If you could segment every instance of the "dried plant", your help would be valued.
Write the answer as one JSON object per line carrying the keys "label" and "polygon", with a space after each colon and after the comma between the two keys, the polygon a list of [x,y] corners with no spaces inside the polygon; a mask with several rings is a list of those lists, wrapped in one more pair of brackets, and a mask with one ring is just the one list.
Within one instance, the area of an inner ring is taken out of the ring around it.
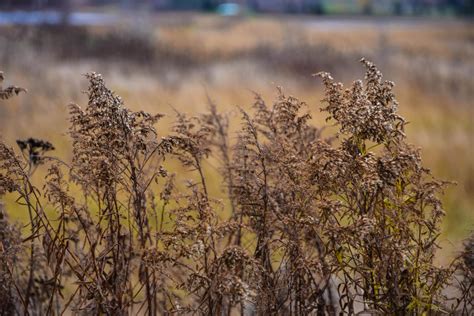
{"label": "dried plant", "polygon": [[463,251],[461,254],[460,259],[457,263],[456,270],[457,268],[453,283],[456,285],[458,292],[454,299],[452,310],[456,311],[460,314],[465,314],[467,315],[474,310],[474,234],[470,234],[472,235],[466,240]]}
{"label": "dried plant", "polygon": [[[369,311],[377,311],[385,314],[412,313],[416,315],[428,312],[443,311],[445,298],[440,293],[452,273],[451,269],[438,268],[433,264],[434,254],[438,247],[437,239],[440,233],[440,223],[444,214],[438,197],[445,183],[433,179],[427,169],[423,168],[418,150],[406,143],[403,130],[404,120],[396,114],[397,103],[392,92],[393,83],[382,80],[382,75],[370,61],[362,60],[367,69],[365,86],[357,80],[350,89],[343,90],[342,85],[334,82],[327,73],[320,74],[326,86],[325,109],[341,128],[341,144],[334,154],[337,170],[331,177],[337,182],[331,186],[334,199],[339,203],[330,210],[327,233],[328,241],[327,245],[333,257],[333,265],[337,267],[336,274],[341,278],[339,286],[342,306],[353,312],[357,300]],[[377,152],[369,150],[377,148]]]}
{"label": "dried plant", "polygon": [[21,244],[20,233],[18,227],[12,226],[8,221],[7,215],[2,204],[0,204],[0,285],[0,315],[12,315],[17,312],[16,307],[20,303],[16,294],[15,286],[19,286],[15,282],[13,269],[15,261],[18,259],[18,254],[21,250]]}
{"label": "dried plant", "polygon": [[[398,115],[392,82],[382,80],[382,75],[370,61],[362,60],[367,70],[365,80],[355,82],[348,90],[326,73],[321,73],[326,90],[324,110],[339,129],[334,135],[312,125],[308,105],[278,89],[277,100],[269,106],[258,94],[250,111],[241,110],[242,124],[235,141],[229,135],[229,120],[211,101],[209,112],[194,118],[178,112],[176,123],[168,136],[158,137],[155,125],[162,116],[128,110],[121,99],[107,88],[101,75],[89,73],[88,105],[83,109],[77,105],[70,105],[70,134],[72,141],[72,162],[45,155],[54,148],[51,143],[33,138],[17,141],[22,157],[0,142],[0,195],[17,194],[18,210],[25,209],[29,216],[28,231],[23,232],[8,222],[5,211],[0,211],[0,307],[3,314],[89,314],[126,315],[130,314],[169,315],[195,314],[206,315],[329,315],[366,313],[412,315],[471,312],[472,286],[469,242],[463,257],[444,269],[433,264],[443,213],[439,197],[446,183],[434,179],[422,164],[419,150],[406,142],[403,118]],[[456,270],[466,269],[457,306],[450,307],[443,291],[451,284]],[[221,163],[218,170],[225,184],[220,196],[211,190],[208,183],[213,174],[205,167],[211,156]],[[32,175],[40,167],[48,170],[41,190],[33,184]],[[165,169],[164,159],[180,163],[179,169],[172,163]],[[182,183],[183,173],[189,179]]]}
{"label": "dried plant", "polygon": [[4,77],[4,73],[0,71],[0,99],[4,100],[9,99],[15,95],[17,95],[21,92],[26,92],[26,89],[16,86],[8,86],[7,88],[3,88],[2,85],[3,82],[5,78]]}

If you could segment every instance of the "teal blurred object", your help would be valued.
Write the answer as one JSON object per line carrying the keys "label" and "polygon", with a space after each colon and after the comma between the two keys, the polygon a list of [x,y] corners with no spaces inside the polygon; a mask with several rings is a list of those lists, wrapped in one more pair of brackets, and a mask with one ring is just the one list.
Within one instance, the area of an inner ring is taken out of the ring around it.
{"label": "teal blurred object", "polygon": [[236,16],[241,14],[242,12],[242,8],[239,4],[235,3],[223,3],[218,6],[216,11],[217,11],[218,14],[224,16]]}

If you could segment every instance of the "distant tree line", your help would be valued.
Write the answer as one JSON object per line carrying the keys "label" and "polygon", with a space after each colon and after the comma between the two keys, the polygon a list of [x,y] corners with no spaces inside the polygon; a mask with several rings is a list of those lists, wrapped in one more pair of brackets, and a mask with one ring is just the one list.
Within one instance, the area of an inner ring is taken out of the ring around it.
{"label": "distant tree line", "polygon": [[378,1],[372,0],[336,0],[330,1],[324,0],[212,0],[0,0],[0,9],[36,9],[73,7],[78,8],[82,6],[118,5],[128,9],[146,6],[158,10],[191,10],[214,11],[221,4],[230,2],[237,3],[254,12],[276,12],[297,13],[332,14],[330,7],[338,7],[337,13],[353,13],[355,5],[356,12],[369,15],[377,13],[381,8],[384,13],[399,15],[421,15],[436,12],[441,14],[450,13],[465,15],[474,15],[474,0],[382,0]]}

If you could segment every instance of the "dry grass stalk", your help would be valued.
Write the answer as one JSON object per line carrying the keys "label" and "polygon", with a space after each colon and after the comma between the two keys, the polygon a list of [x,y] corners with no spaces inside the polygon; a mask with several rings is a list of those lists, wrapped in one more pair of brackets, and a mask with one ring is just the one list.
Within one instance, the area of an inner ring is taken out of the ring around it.
{"label": "dry grass stalk", "polygon": [[[51,143],[32,138],[18,142],[22,157],[0,142],[0,194],[16,193],[19,205],[29,213],[29,233],[22,241],[19,229],[9,223],[2,207],[0,211],[0,307],[3,314],[97,314],[118,315],[139,314],[158,315],[181,314],[230,315],[237,312],[243,315],[328,315],[365,313],[418,315],[462,311],[469,314],[472,285],[471,275],[467,273],[461,282],[461,294],[456,306],[450,307],[442,291],[449,285],[457,267],[472,269],[469,243],[463,261],[455,261],[447,269],[433,265],[443,212],[439,197],[446,183],[434,179],[422,165],[419,151],[406,142],[403,118],[398,115],[392,82],[382,80],[382,75],[372,63],[362,60],[367,70],[365,80],[355,82],[348,90],[326,73],[321,73],[326,90],[325,111],[340,129],[327,139],[311,124],[307,104],[278,90],[277,100],[270,106],[257,94],[252,111],[241,110],[242,125],[234,145],[229,141],[227,116],[219,113],[212,101],[209,113],[190,118],[180,112],[170,136],[159,137],[154,126],[162,116],[128,110],[121,99],[108,89],[100,75],[89,73],[88,107],[70,106],[70,134],[73,146],[72,161],[68,163],[46,155],[53,147]],[[210,174],[202,167],[211,154],[219,158],[231,215],[223,217],[227,203],[212,196],[207,184]],[[165,158],[178,160],[192,175],[184,187],[162,166]],[[42,190],[32,183],[31,175],[44,164],[48,171]],[[46,209],[55,209],[55,216],[48,215]]]}

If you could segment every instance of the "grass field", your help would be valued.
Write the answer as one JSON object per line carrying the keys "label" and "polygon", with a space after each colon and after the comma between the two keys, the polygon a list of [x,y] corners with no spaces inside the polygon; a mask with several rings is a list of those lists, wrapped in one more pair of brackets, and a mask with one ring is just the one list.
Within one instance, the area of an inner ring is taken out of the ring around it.
{"label": "grass field", "polygon": [[473,139],[472,75],[474,70],[473,27],[469,22],[401,19],[376,19],[372,20],[329,18],[323,19],[287,17],[229,18],[190,14],[161,14],[143,17],[140,24],[132,27],[125,21],[122,25],[65,29],[58,27],[4,27],[0,30],[1,64],[10,81],[28,88],[29,93],[9,102],[3,102],[0,112],[0,129],[4,139],[11,144],[17,139],[34,135],[48,139],[55,144],[59,153],[65,153],[68,141],[65,134],[67,113],[66,105],[70,102],[85,104],[85,96],[81,93],[86,83],[81,74],[91,71],[102,73],[107,81],[131,108],[163,113],[173,118],[173,108],[190,113],[197,113],[206,107],[208,94],[218,105],[220,110],[235,112],[236,106],[247,107],[252,103],[254,90],[270,101],[275,97],[276,86],[282,86],[286,91],[307,101],[316,121],[321,125],[325,124],[320,114],[321,84],[310,75],[322,70],[333,72],[334,77],[348,83],[363,73],[356,61],[363,56],[374,61],[389,79],[395,81],[401,112],[409,121],[408,129],[411,141],[422,148],[424,161],[436,176],[458,183],[449,188],[444,198],[447,215],[445,226],[446,243],[457,245],[466,237],[474,222]]}
{"label": "grass field", "polygon": [[[126,15],[117,23],[104,26],[0,26],[0,68],[6,75],[6,85],[13,84],[26,88],[28,92],[10,100],[0,100],[0,135],[5,142],[16,148],[15,140],[33,137],[49,140],[56,147],[54,154],[71,161],[71,142],[68,134],[70,102],[84,107],[87,103],[87,81],[84,74],[94,71],[102,74],[108,86],[122,97],[127,108],[166,115],[156,127],[160,137],[168,134],[178,111],[193,115],[201,113],[209,107],[209,99],[216,104],[218,111],[228,113],[230,120],[231,142],[235,143],[236,135],[231,133],[241,128],[240,108],[249,109],[254,102],[255,92],[261,95],[269,104],[277,98],[278,87],[282,87],[286,95],[293,95],[306,102],[312,115],[311,122],[326,128],[322,136],[331,135],[335,128],[321,111],[324,88],[321,79],[311,75],[323,71],[331,72],[335,79],[349,85],[352,80],[363,77],[364,70],[358,62],[362,56],[374,62],[388,80],[393,80],[401,114],[409,122],[406,128],[409,142],[421,148],[422,160],[436,178],[452,181],[441,198],[446,212],[440,243],[443,248],[436,253],[437,263],[446,263],[459,253],[464,241],[474,229],[474,91],[472,78],[474,74],[474,30],[472,21],[399,18],[325,18],[285,16],[258,16],[226,18],[213,15],[181,13]],[[211,175],[207,178],[210,195],[219,199],[225,195],[221,177],[216,170],[217,158],[212,156],[203,167]],[[15,203],[16,196],[6,194],[4,201],[11,218],[24,222],[29,215]],[[178,174],[178,181],[189,178],[189,170],[170,162]],[[38,169],[33,178],[37,187],[42,187],[46,170]],[[229,213],[229,202],[224,200],[224,213]]]}

